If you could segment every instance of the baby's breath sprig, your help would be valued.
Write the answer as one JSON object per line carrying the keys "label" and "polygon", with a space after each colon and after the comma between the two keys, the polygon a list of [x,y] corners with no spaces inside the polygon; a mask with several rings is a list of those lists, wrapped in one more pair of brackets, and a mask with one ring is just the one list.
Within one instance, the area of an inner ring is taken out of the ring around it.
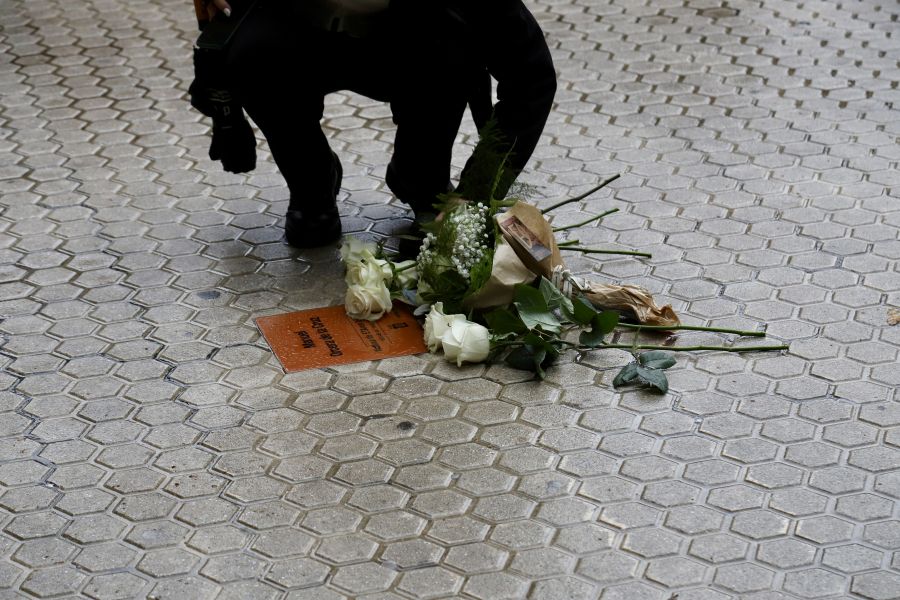
{"label": "baby's breath sprig", "polygon": [[456,270],[467,282],[470,278],[470,272],[473,266],[479,262],[488,250],[488,245],[490,238],[487,228],[487,222],[488,210],[487,206],[480,202],[473,205],[461,205],[449,218],[449,223],[456,229],[451,254],[451,261]]}

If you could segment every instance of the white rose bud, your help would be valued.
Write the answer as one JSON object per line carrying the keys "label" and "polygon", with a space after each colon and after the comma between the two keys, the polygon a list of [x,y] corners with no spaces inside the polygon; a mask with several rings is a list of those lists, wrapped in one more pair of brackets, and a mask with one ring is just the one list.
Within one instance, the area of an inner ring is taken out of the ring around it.
{"label": "white rose bud", "polygon": [[431,308],[425,319],[424,334],[425,342],[431,352],[436,352],[441,349],[441,337],[451,326],[455,322],[466,319],[461,314],[447,315],[443,313],[443,302],[436,302]]}
{"label": "white rose bud", "polygon": [[456,362],[459,367],[464,362],[476,363],[484,361],[488,357],[490,350],[490,337],[489,330],[482,325],[462,319],[453,323],[444,333],[441,337],[441,343],[447,360]]}
{"label": "white rose bud", "polygon": [[392,308],[392,303],[390,293],[384,283],[379,281],[377,287],[367,287],[359,285],[349,285],[345,299],[345,310],[350,317],[356,319],[374,321],[379,319]]}
{"label": "white rose bud", "polygon": [[364,252],[374,253],[376,246],[370,242],[365,242],[356,237],[348,236],[343,239],[340,251],[341,260],[347,263],[356,262],[361,260]]}
{"label": "white rose bud", "polygon": [[390,283],[392,276],[392,271],[390,265],[387,260],[376,258],[369,249],[361,251],[361,260],[378,268],[381,272],[382,279]]}
{"label": "white rose bud", "polygon": [[443,306],[442,302],[437,302],[432,306],[425,319],[424,332],[424,341],[430,352],[437,352],[441,347],[441,343],[440,338],[448,327],[445,316],[443,313]]}

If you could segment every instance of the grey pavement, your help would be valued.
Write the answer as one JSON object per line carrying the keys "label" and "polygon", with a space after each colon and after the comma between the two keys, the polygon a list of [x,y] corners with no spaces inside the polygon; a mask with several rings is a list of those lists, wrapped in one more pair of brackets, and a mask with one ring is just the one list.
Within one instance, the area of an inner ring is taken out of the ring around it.
{"label": "grey pavement", "polygon": [[[621,212],[571,235],[588,245],[650,250],[652,260],[570,257],[571,267],[600,281],[640,283],[674,305],[686,322],[761,329],[792,347],[786,355],[709,353],[679,356],[668,396],[613,391],[610,380],[629,355],[617,350],[564,359],[543,384],[502,366],[456,368],[427,355],[285,375],[253,325],[254,317],[341,302],[344,284],[334,248],[298,253],[280,241],[287,191],[263,145],[259,168],[248,177],[225,174],[206,158],[208,125],[185,101],[195,23],[187,0],[0,1],[0,594],[0,598],[299,600],[428,598],[662,600],[900,599],[900,326],[887,325],[889,307],[900,307],[899,5],[893,1],[541,0],[529,3],[546,31],[560,75],[560,91],[543,141],[524,176],[541,204],[582,191],[605,175],[624,174],[610,189],[554,218],[559,226],[615,206]],[[404,229],[406,213],[382,184],[394,130],[386,106],[348,93],[328,97],[326,131],[346,167],[341,207],[346,230],[373,238]],[[468,119],[458,141],[457,168],[474,142]],[[682,334],[678,343],[731,343],[727,336]]]}

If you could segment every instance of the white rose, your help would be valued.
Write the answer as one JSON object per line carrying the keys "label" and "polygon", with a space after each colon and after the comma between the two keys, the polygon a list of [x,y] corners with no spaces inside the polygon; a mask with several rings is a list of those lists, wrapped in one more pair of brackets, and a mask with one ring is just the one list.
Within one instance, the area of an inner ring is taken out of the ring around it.
{"label": "white rose", "polygon": [[356,285],[375,289],[380,284],[384,282],[384,271],[379,265],[366,261],[356,261],[347,263],[346,268],[347,271],[345,279],[348,285]]}
{"label": "white rose", "polygon": [[482,325],[462,319],[453,323],[441,336],[441,343],[447,360],[456,362],[458,367],[464,362],[476,363],[484,361],[488,357],[490,350],[490,337],[489,330]]}
{"label": "white rose", "polygon": [[347,290],[345,301],[345,310],[350,317],[354,319],[376,321],[392,308],[391,296],[389,291],[382,281],[376,287],[366,287],[359,285],[350,285]]}
{"label": "white rose", "polygon": [[414,289],[416,286],[418,278],[418,274],[415,266],[416,262],[413,260],[408,260],[393,264],[396,272],[395,277],[395,282],[400,289]]}
{"label": "white rose", "polygon": [[365,242],[356,237],[346,236],[343,240],[340,250],[341,259],[346,263],[361,261],[364,250],[370,253],[374,253],[376,248],[375,244],[370,242]]}
{"label": "white rose", "polygon": [[388,282],[392,279],[392,271],[389,263],[387,260],[376,258],[370,249],[363,249],[360,254],[360,260],[377,267],[382,271],[382,278]]}

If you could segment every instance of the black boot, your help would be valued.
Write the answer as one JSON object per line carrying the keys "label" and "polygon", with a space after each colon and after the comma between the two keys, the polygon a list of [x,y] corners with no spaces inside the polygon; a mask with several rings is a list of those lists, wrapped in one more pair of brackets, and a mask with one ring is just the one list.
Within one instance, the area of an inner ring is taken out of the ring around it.
{"label": "black boot", "polygon": [[289,245],[298,248],[314,248],[324,246],[339,240],[342,233],[340,217],[336,204],[342,179],[343,171],[340,161],[336,154],[332,152],[333,158],[333,180],[332,195],[329,203],[301,206],[300,202],[292,198],[285,220],[285,236]]}
{"label": "black boot", "polygon": [[[395,197],[411,207],[413,214],[413,224],[398,244],[398,252],[402,258],[416,258],[425,235],[420,226],[434,220],[437,215],[437,210],[433,205],[439,201],[438,197],[439,193],[416,193],[410,185],[400,179],[393,161],[387,167],[385,181]],[[440,193],[451,193],[454,188],[448,180],[445,190]]]}
{"label": "black boot", "polygon": [[426,222],[433,219],[436,214],[435,204],[439,201],[438,197],[440,194],[452,192],[454,188],[448,179],[443,189],[422,193],[421,186],[411,185],[409,181],[404,181],[397,172],[393,160],[386,169],[385,182],[395,197],[411,207],[417,222]]}

